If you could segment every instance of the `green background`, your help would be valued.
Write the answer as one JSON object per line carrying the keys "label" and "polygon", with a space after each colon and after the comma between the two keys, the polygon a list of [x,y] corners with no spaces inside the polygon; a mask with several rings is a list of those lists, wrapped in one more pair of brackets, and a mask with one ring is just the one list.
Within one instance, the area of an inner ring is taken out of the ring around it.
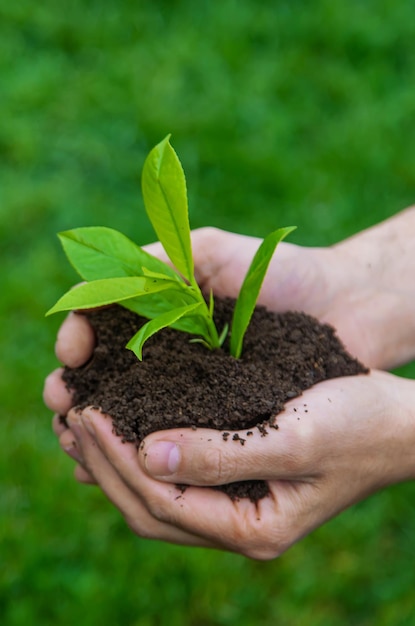
{"label": "green background", "polygon": [[[59,248],[55,232],[82,225],[107,225],[121,230],[141,244],[154,239],[144,214],[140,190],[140,173],[146,152],[169,132],[187,173],[192,227],[210,225],[262,237],[273,228],[293,223],[299,227],[289,240],[306,245],[328,245],[396,213],[415,200],[415,21],[412,3],[387,0],[352,2],[287,0],[278,2],[251,0],[131,2],[127,0],[0,1],[0,225],[1,257],[0,392],[1,416],[0,495],[0,621],[5,626],[37,625],[216,626],[239,625],[394,626],[415,624],[415,487],[409,483],[383,491],[324,526],[275,562],[257,563],[235,555],[176,547],[140,540],[128,531],[119,515],[96,489],[78,485],[72,478],[72,462],[61,453],[50,429],[50,415],[40,400],[44,376],[57,365],[52,348],[61,317],[45,320],[44,312],[76,279]],[[413,365],[401,372],[414,377]]]}

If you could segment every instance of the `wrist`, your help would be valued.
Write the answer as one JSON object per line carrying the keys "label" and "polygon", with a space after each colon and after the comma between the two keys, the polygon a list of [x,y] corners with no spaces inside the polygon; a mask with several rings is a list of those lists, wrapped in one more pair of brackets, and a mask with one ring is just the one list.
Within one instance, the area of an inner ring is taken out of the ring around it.
{"label": "wrist", "polygon": [[350,324],[354,324],[356,333],[364,344],[367,354],[366,365],[382,369],[388,369],[410,361],[415,357],[415,283],[413,279],[415,272],[415,258],[413,254],[413,242],[415,238],[415,206],[382,223],[336,245],[330,249],[336,254],[337,264],[348,270],[338,273],[341,278],[337,288],[338,299],[350,308]]}
{"label": "wrist", "polygon": [[382,384],[382,389],[389,389],[386,421],[390,426],[385,430],[384,447],[388,461],[385,465],[385,474],[384,479],[385,485],[389,485],[415,479],[415,381],[388,374],[382,374],[390,380],[391,384],[386,381]]}

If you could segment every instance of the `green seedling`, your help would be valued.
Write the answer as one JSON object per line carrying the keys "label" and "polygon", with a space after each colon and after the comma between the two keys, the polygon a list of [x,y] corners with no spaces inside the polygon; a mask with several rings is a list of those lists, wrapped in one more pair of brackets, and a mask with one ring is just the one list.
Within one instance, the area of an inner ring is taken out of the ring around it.
{"label": "green seedling", "polygon": [[[59,237],[69,261],[85,282],[69,291],[48,311],[47,315],[61,311],[90,309],[116,303],[148,319],[127,345],[141,361],[144,342],[161,329],[169,327],[192,334],[194,339],[211,349],[220,348],[229,330],[228,326],[218,331],[213,319],[214,305],[213,294],[206,300],[195,279],[188,211],[186,183],[182,166],[167,137],[149,153],[144,165],[142,176],[142,190],[146,212],[161,243],[171,262],[173,267],[151,255],[118,231],[105,227],[85,227],[62,232]],[[230,330],[230,354],[237,359],[241,356],[244,336],[249,324],[267,268],[276,247],[295,227],[286,227],[272,232],[263,240],[246,274],[235,305]]]}

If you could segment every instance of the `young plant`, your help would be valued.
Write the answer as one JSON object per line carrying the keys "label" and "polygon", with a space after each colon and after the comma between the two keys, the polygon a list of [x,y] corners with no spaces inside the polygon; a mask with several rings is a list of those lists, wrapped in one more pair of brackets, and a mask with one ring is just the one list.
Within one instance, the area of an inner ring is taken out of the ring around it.
{"label": "young plant", "polygon": [[[213,350],[221,346],[229,330],[227,326],[218,331],[213,320],[214,302],[212,292],[207,302],[195,279],[192,252],[185,176],[180,162],[167,137],[149,153],[144,165],[142,176],[142,190],[146,212],[158,237],[175,269],[148,253],[118,231],[105,227],[85,227],[62,232],[59,237],[69,261],[85,282],[67,292],[46,314],[49,315],[60,311],[89,309],[116,303],[150,320],[142,326],[126,345],[141,361],[144,342],[162,328],[169,327],[195,335],[195,340]],[[286,227],[272,232],[262,242],[247,272],[234,308],[230,332],[230,353],[237,359],[242,353],[243,339],[251,318],[266,271],[277,244],[296,227]]]}

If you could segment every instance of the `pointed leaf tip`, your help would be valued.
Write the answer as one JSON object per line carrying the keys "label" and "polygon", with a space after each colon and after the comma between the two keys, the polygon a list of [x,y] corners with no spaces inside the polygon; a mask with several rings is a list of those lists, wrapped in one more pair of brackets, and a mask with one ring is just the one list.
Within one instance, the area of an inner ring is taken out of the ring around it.
{"label": "pointed leaf tip", "polygon": [[281,228],[272,232],[263,240],[256,253],[246,274],[237,299],[234,309],[231,328],[230,345],[230,353],[236,358],[240,357],[242,350],[244,336],[252,316],[263,281],[272,257],[279,242],[283,240],[286,236],[296,228],[296,226]]}
{"label": "pointed leaf tip", "polygon": [[171,261],[180,273],[190,282],[194,282],[193,271],[193,260],[191,246],[186,183],[184,172],[180,160],[169,142],[170,134],[151,150],[143,166],[142,183],[142,191],[146,212],[158,237]]}

